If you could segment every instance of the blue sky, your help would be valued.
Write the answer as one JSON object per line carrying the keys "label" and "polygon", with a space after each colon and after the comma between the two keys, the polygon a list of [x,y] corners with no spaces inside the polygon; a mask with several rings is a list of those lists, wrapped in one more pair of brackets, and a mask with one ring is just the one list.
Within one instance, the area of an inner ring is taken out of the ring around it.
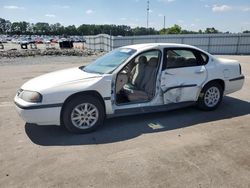
{"label": "blue sky", "polygon": [[[74,25],[78,26],[82,24],[121,24],[130,25],[131,27],[142,26],[146,27],[146,12],[147,0],[38,0],[34,1],[30,0],[0,0],[0,17],[12,21],[44,22],[54,23],[59,22],[66,26],[75,24]],[[214,27],[222,31],[226,31],[237,32],[245,30],[250,30],[250,0],[150,0],[150,7],[149,26],[160,30],[163,26],[163,16],[166,16],[166,28],[175,24],[179,24],[182,28],[192,30],[204,29],[207,27]]]}

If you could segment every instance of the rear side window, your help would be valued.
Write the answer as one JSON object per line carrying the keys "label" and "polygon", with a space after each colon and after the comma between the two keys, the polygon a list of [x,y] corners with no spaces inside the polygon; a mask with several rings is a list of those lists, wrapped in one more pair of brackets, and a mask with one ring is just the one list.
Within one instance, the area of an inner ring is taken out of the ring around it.
{"label": "rear side window", "polygon": [[182,48],[175,48],[171,49],[165,49],[164,52],[164,60],[163,69],[164,71],[167,67],[168,69],[175,68],[189,67],[205,65],[209,60],[209,57],[205,54],[199,51],[194,49]]}
{"label": "rear side window", "polygon": [[175,49],[168,49],[166,53],[166,67],[169,68],[179,68],[184,67],[197,66],[199,65],[198,60],[196,56],[193,52],[194,51],[189,50]]}
{"label": "rear side window", "polygon": [[[209,57],[205,54],[201,52],[200,53],[200,54],[202,58],[204,64],[205,64],[209,61]],[[199,52],[198,51],[198,53],[199,53]]]}

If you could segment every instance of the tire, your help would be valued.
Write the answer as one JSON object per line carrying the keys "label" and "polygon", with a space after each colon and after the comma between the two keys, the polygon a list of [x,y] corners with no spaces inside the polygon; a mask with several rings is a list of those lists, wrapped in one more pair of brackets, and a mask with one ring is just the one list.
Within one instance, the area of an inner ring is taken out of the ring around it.
{"label": "tire", "polygon": [[62,116],[63,124],[67,130],[74,133],[82,134],[91,132],[95,130],[101,126],[102,125],[105,118],[105,112],[104,107],[102,103],[98,98],[90,96],[83,96],[77,97],[69,101],[65,106],[63,112],[63,118]]}
{"label": "tire", "polygon": [[202,110],[209,111],[211,111],[217,109],[221,102],[223,97],[223,91],[222,87],[219,83],[215,82],[213,82],[206,85],[205,86],[202,90],[199,96],[199,98],[197,104],[198,108]]}
{"label": "tire", "polygon": [[25,43],[26,44],[21,44],[21,49],[27,49],[28,47],[29,46]]}

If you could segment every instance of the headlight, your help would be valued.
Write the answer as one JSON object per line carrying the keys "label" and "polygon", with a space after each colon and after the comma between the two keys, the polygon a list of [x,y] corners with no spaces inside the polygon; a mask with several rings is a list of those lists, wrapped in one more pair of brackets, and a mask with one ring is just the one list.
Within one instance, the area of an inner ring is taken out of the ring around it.
{"label": "headlight", "polygon": [[42,95],[39,93],[34,91],[20,90],[17,93],[18,97],[19,97],[25,101],[35,103],[37,103],[42,101]]}

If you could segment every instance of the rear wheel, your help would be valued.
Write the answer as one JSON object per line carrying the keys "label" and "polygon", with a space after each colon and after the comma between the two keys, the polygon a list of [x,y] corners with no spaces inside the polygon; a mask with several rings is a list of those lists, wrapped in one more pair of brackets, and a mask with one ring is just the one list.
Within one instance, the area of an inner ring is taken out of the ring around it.
{"label": "rear wheel", "polygon": [[67,103],[64,109],[62,118],[65,126],[70,132],[79,133],[86,133],[91,132],[95,130],[100,126],[103,124],[104,118],[105,117],[104,108],[100,100],[94,97],[88,96],[82,96],[71,100]]}
{"label": "rear wheel", "polygon": [[222,100],[223,96],[223,91],[222,86],[218,83],[214,82],[214,83],[207,84],[202,90],[199,97],[198,103],[198,107],[203,110],[209,110],[207,111],[215,110],[220,104]]}

